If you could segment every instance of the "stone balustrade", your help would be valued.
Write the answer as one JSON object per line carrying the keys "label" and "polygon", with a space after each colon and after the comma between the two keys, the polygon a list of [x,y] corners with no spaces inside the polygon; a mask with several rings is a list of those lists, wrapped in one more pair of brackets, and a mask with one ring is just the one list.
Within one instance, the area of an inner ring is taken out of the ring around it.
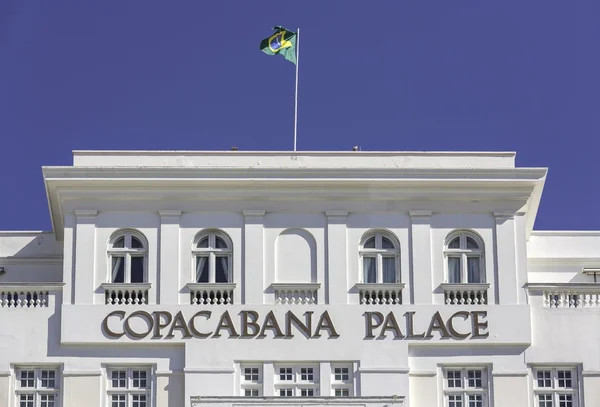
{"label": "stone balustrade", "polygon": [[48,307],[50,301],[50,297],[53,293],[62,289],[63,283],[36,283],[25,282],[21,283],[0,283],[0,308],[35,308]]}
{"label": "stone balustrade", "polygon": [[190,304],[195,305],[229,305],[233,304],[233,295],[236,285],[235,283],[190,283],[186,285],[190,292]]}
{"label": "stone balustrade", "polygon": [[448,305],[484,305],[488,304],[488,297],[487,292],[490,285],[489,283],[473,283],[451,284],[446,283],[441,285],[444,292],[444,303]]}
{"label": "stone balustrade", "polygon": [[378,284],[360,283],[355,285],[359,293],[359,298],[360,304],[391,305],[398,305],[402,304],[402,291],[405,285],[402,283],[384,283]]}
{"label": "stone balustrade", "polygon": [[276,304],[291,305],[298,305],[317,304],[318,300],[318,290],[320,287],[320,283],[274,283],[270,285],[274,292]]}
{"label": "stone balustrade", "polygon": [[560,309],[596,308],[600,308],[600,283],[556,283],[552,284],[546,283],[529,283],[527,287],[530,293],[542,296],[542,304],[543,308]]}
{"label": "stone balustrade", "polygon": [[106,283],[101,285],[105,293],[105,304],[110,305],[141,305],[148,304],[148,292],[151,286],[151,283],[132,283],[128,284],[118,283]]}

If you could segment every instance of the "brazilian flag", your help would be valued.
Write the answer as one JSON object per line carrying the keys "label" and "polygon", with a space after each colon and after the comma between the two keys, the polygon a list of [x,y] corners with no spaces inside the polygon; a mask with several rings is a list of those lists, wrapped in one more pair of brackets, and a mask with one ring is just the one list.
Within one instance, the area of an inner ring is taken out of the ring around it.
{"label": "brazilian flag", "polygon": [[282,55],[287,60],[295,64],[296,64],[296,47],[297,33],[288,30],[281,26],[277,26],[273,28],[276,32],[271,36],[261,41],[260,48],[263,52],[269,55]]}

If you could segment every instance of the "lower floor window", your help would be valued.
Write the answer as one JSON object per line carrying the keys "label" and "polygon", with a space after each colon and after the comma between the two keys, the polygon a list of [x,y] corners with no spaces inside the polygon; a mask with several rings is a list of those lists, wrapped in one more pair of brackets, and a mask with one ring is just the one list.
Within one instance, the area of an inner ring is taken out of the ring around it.
{"label": "lower floor window", "polygon": [[488,387],[487,370],[480,368],[444,368],[444,385],[445,407],[487,407]]}
{"label": "lower floor window", "polygon": [[42,367],[38,368],[34,367],[16,367],[16,380],[15,387],[18,404],[18,407],[53,407],[58,406],[59,390],[58,368],[54,368]]}
{"label": "lower floor window", "polygon": [[577,369],[573,367],[537,367],[533,369],[535,401],[535,407],[578,407],[577,399],[579,383]]}
{"label": "lower floor window", "polygon": [[150,407],[151,373],[149,368],[132,367],[134,368],[107,368],[108,392],[109,407]]}

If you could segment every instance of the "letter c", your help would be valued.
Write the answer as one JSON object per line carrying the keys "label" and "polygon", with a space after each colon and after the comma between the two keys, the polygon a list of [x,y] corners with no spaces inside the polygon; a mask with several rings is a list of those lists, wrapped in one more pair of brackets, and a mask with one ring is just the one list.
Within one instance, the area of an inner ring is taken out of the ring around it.
{"label": "letter c", "polygon": [[204,310],[198,312],[194,315],[192,317],[189,321],[189,329],[192,333],[195,336],[201,338],[205,338],[209,337],[212,333],[212,332],[207,333],[203,333],[197,330],[197,329],[195,325],[195,321],[196,317],[201,316],[206,316],[206,320],[210,319],[212,312],[210,311]]}
{"label": "letter c", "polygon": [[[135,311],[129,315],[125,321],[124,326],[124,331],[130,336],[135,339],[142,339],[146,337],[153,329],[154,325],[154,320],[152,317],[152,315],[145,311]],[[134,332],[129,323],[130,319],[134,317],[139,316],[138,315],[145,319],[148,324],[148,331],[141,333]]]}
{"label": "letter c", "polygon": [[447,326],[449,331],[453,338],[460,339],[466,339],[469,335],[469,333],[465,334],[462,334],[458,332],[454,329],[453,323],[453,319],[458,316],[462,316],[466,321],[468,319],[470,315],[468,312],[464,311],[460,311],[455,313],[448,319]]}
{"label": "letter c", "polygon": [[105,333],[108,337],[113,339],[117,339],[121,337],[125,334],[124,332],[120,333],[116,333],[110,330],[108,326],[108,319],[113,316],[119,316],[122,321],[125,315],[125,311],[119,311],[121,310],[117,311],[114,311],[110,313],[106,316],[102,322],[102,328]]}

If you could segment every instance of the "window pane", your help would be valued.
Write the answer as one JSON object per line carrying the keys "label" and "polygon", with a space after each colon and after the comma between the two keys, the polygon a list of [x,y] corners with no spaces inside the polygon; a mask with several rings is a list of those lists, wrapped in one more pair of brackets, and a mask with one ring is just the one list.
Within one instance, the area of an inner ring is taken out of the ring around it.
{"label": "window pane", "polygon": [[375,237],[371,237],[364,243],[363,247],[366,248],[375,248]]}
{"label": "window pane", "polygon": [[245,396],[248,397],[258,397],[258,389],[245,389]]}
{"label": "window pane", "polygon": [[363,257],[363,283],[377,283],[376,262],[376,257]]}
{"label": "window pane", "polygon": [[279,370],[280,376],[280,380],[283,381],[291,381],[293,380],[292,373],[292,368],[280,368]]}
{"label": "window pane", "polygon": [[538,370],[536,375],[537,377],[537,386],[540,388],[550,388],[552,387],[551,378],[551,371],[549,370]]}
{"label": "window pane", "polygon": [[228,256],[216,256],[215,274],[216,272],[215,278],[215,282],[220,283],[225,283],[229,282],[228,275]]}
{"label": "window pane", "polygon": [[482,372],[478,370],[470,370],[467,372],[468,386],[470,388],[482,388],[483,386],[482,376]]}
{"label": "window pane", "polygon": [[41,394],[40,397],[40,403],[41,401],[40,407],[55,407],[55,395],[53,394]]}
{"label": "window pane", "polygon": [[20,387],[23,388],[33,388],[35,387],[35,383],[34,379],[35,371],[33,370],[22,370],[20,373]]}
{"label": "window pane", "polygon": [[112,256],[111,282],[116,283],[124,283],[125,267],[125,258],[118,256]]}
{"label": "window pane", "polygon": [[208,248],[209,246],[208,236],[206,236],[201,239],[200,240],[197,245],[198,248]]}
{"label": "window pane", "polygon": [[209,258],[202,256],[196,256],[196,282],[201,283],[209,283]]}
{"label": "window pane", "polygon": [[[126,371],[122,370],[120,371],[112,371],[111,374],[111,382],[112,388],[126,388]],[[121,395],[116,395],[119,396]]]}
{"label": "window pane", "polygon": [[385,237],[382,237],[382,248],[385,249],[394,249],[395,247],[391,240]]}
{"label": "window pane", "polygon": [[558,387],[561,388],[572,388],[572,372],[569,370],[558,370],[557,374],[558,376]]}
{"label": "window pane", "polygon": [[51,370],[42,370],[41,373],[41,387],[44,388],[54,388],[55,386],[55,371]]}
{"label": "window pane", "polygon": [[462,395],[458,394],[456,395],[449,395],[448,398],[448,406],[451,407],[463,407],[462,399]]}
{"label": "window pane", "polygon": [[456,370],[456,371],[449,370],[448,372],[447,370],[447,387],[450,388],[462,388],[461,371]]}
{"label": "window pane", "polygon": [[448,247],[448,248],[453,249],[459,249],[460,247],[460,237],[457,237],[455,238],[449,242]]}
{"label": "window pane", "polygon": [[460,257],[448,257],[448,283],[461,283],[461,261]]}
{"label": "window pane", "polygon": [[335,396],[338,397],[348,397],[349,395],[349,389],[335,389]]}
{"label": "window pane", "polygon": [[313,368],[301,368],[301,380],[304,381],[313,381],[314,379],[314,377]]}
{"label": "window pane", "polygon": [[133,378],[133,380],[132,387],[140,389],[144,389],[147,388],[147,371],[143,370],[135,370],[132,372]]}
{"label": "window pane", "polygon": [[21,394],[19,397],[19,407],[34,407],[34,394]]}
{"label": "window pane", "polygon": [[553,407],[552,400],[552,395],[550,394],[539,394],[538,397],[538,407]]}
{"label": "window pane", "polygon": [[126,407],[126,395],[122,394],[113,394],[111,397],[111,407]]}
{"label": "window pane", "polygon": [[147,395],[145,394],[136,394],[132,395],[132,407],[147,407]]}
{"label": "window pane", "polygon": [[131,283],[144,283],[144,257],[132,256],[131,259]]}
{"label": "window pane", "polygon": [[383,283],[396,283],[396,268],[395,270],[396,261],[395,257],[383,257],[382,261],[383,267]]}
{"label": "window pane", "polygon": [[132,248],[142,248],[144,247],[141,241],[137,238],[132,236]]}
{"label": "window pane", "polygon": [[573,398],[572,394],[559,394],[559,407],[573,407]]}
{"label": "window pane", "polygon": [[477,243],[473,238],[469,237],[467,237],[466,240],[467,245],[467,249],[479,249],[479,245]]}
{"label": "window pane", "polygon": [[216,248],[220,249],[224,249],[228,248],[227,244],[226,244],[225,240],[220,237],[216,236]]}
{"label": "window pane", "polygon": [[301,389],[301,397],[312,397],[316,394],[314,394],[314,389]]}
{"label": "window pane", "polygon": [[483,279],[482,278],[482,274],[480,268],[480,257],[467,257],[468,277],[468,283],[481,283]]}
{"label": "window pane", "polygon": [[125,240],[124,236],[122,236],[115,240],[113,244],[113,248],[124,248],[125,246]]}

